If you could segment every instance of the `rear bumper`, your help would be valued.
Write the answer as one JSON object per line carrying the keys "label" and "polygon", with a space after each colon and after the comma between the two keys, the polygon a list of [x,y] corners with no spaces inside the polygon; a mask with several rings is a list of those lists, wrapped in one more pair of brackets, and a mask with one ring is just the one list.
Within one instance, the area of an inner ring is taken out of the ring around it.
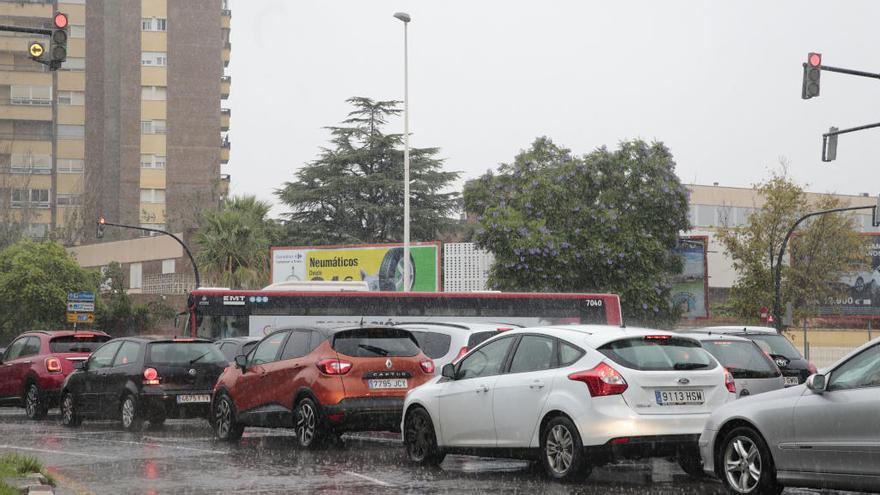
{"label": "rear bumper", "polygon": [[323,412],[328,424],[338,432],[349,431],[399,431],[404,401],[404,397],[371,397],[367,398],[354,398],[344,399],[333,405],[322,405]]}
{"label": "rear bumper", "polygon": [[687,435],[667,435],[628,437],[621,437],[611,440],[606,445],[585,447],[584,450],[591,463],[602,464],[624,459],[634,459],[656,457],[674,457],[683,454],[697,456],[699,434],[689,434]]}
{"label": "rear bumper", "polygon": [[53,374],[42,375],[37,378],[37,384],[43,396],[43,399],[51,409],[58,406],[60,402],[60,395],[63,384],[67,375],[60,373],[51,373]]}
{"label": "rear bumper", "polygon": [[193,403],[187,403],[181,404],[177,402],[177,397],[181,395],[205,395],[210,399],[212,395],[212,390],[181,390],[167,391],[145,387],[139,398],[139,407],[144,416],[148,419],[152,416],[160,415],[166,418],[208,418],[210,414],[211,402]]}

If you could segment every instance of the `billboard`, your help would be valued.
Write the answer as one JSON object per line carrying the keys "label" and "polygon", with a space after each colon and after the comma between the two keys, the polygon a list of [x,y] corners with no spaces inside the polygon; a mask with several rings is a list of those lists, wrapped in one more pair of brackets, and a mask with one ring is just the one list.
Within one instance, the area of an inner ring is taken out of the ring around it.
{"label": "billboard", "polygon": [[880,235],[874,234],[865,234],[866,248],[862,269],[844,275],[839,279],[840,294],[828,298],[820,308],[820,316],[875,316],[880,315]]}
{"label": "billboard", "polygon": [[[403,291],[403,248],[401,244],[381,244],[376,245],[323,246],[305,247],[272,247],[270,255],[271,261],[271,277],[272,283],[297,280],[302,281],[367,281],[371,291]],[[410,247],[410,255],[413,274],[410,290],[414,291],[431,292],[440,290],[440,242],[412,243]]]}
{"label": "billboard", "polygon": [[682,319],[709,318],[708,305],[707,249],[708,238],[704,236],[691,236],[689,237],[680,237],[678,246],[673,251],[683,259],[684,269],[682,273],[674,278],[672,283],[671,300],[673,305],[682,308]]}

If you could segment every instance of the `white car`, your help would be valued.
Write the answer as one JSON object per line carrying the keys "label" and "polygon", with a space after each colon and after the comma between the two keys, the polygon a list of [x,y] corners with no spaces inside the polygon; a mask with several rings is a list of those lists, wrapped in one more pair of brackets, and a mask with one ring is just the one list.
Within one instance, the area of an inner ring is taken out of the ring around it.
{"label": "white car", "polygon": [[520,325],[502,323],[442,322],[430,321],[432,322],[412,322],[400,323],[394,326],[406,329],[412,333],[424,353],[433,360],[437,369],[441,369],[446,364],[451,363],[462,357],[468,351],[498,333],[520,327]]}
{"label": "white car", "polygon": [[736,397],[733,377],[693,339],[662,331],[608,326],[574,325],[509,330],[479,345],[455,364],[446,364],[438,377],[407,393],[401,427],[409,460],[423,464],[439,464],[447,453],[465,453],[511,457],[539,458],[550,477],[570,481],[588,476],[594,466],[625,457],[676,456],[683,469],[695,476],[702,476],[697,440],[711,411]]}

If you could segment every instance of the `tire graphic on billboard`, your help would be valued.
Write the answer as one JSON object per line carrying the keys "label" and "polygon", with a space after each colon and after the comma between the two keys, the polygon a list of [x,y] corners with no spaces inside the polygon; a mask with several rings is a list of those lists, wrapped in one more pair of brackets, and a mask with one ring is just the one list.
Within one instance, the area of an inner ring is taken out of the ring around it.
{"label": "tire graphic on billboard", "polygon": [[[379,286],[379,290],[384,291],[402,291],[404,278],[403,248],[397,247],[389,249],[383,258],[378,272]],[[410,252],[410,259],[411,275],[408,289],[412,291],[413,283],[416,277],[415,263]]]}

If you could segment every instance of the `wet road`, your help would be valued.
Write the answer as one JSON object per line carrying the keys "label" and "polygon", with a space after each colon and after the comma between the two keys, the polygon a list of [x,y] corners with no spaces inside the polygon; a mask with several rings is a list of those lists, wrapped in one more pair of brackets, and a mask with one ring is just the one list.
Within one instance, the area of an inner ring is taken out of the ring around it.
{"label": "wet road", "polygon": [[[247,429],[240,445],[231,445],[214,441],[206,421],[168,421],[164,427],[135,434],[123,432],[117,422],[85,422],[81,428],[71,429],[61,426],[57,411],[44,421],[34,422],[27,419],[20,409],[0,409],[0,452],[13,451],[38,457],[61,482],[59,493],[98,494],[179,494],[236,493],[261,494],[306,493],[319,494],[462,493],[631,494],[723,494],[720,484],[711,481],[697,482],[690,479],[674,464],[661,460],[615,465],[596,469],[587,482],[577,485],[563,485],[544,479],[539,467],[521,461],[488,459],[465,456],[448,456],[440,468],[424,469],[407,464],[402,446],[394,440],[378,435],[345,436],[345,446],[319,451],[306,451],[296,448],[292,432],[287,430]],[[835,493],[807,490],[787,490],[785,495]]]}

